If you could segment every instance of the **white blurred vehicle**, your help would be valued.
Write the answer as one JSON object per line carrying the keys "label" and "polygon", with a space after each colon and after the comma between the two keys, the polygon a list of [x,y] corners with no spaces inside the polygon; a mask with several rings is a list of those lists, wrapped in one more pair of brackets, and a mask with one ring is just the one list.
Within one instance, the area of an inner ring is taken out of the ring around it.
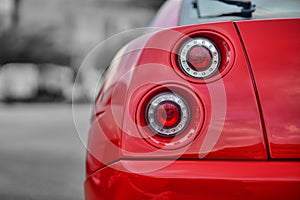
{"label": "white blurred vehicle", "polygon": [[0,100],[29,100],[35,98],[37,94],[39,86],[39,73],[38,68],[35,64],[15,63],[11,63],[3,66],[0,72]]}

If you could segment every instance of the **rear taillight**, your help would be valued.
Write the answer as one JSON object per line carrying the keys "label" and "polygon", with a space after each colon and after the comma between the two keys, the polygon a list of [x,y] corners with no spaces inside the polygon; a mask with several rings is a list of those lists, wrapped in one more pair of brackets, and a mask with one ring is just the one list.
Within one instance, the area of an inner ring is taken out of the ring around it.
{"label": "rear taillight", "polygon": [[142,96],[135,95],[135,98],[138,102],[136,117],[136,125],[141,137],[149,144],[160,149],[177,149],[185,147],[193,141],[201,131],[200,131],[203,125],[205,116],[205,111],[201,100],[194,91],[180,84],[167,84],[153,87],[145,93],[135,93]]}
{"label": "rear taillight", "polygon": [[150,128],[157,134],[163,137],[172,137],[179,134],[184,130],[187,125],[189,121],[189,110],[188,106],[183,99],[179,96],[175,94],[169,93],[164,93],[156,96],[152,99],[148,105],[146,113],[146,119]]}
{"label": "rear taillight", "polygon": [[203,38],[193,38],[184,43],[181,48],[179,52],[179,56],[178,56],[180,68],[182,69],[185,74],[194,78],[198,78],[203,79],[211,77],[218,70],[220,63],[220,56],[219,52],[214,44],[210,40]]}

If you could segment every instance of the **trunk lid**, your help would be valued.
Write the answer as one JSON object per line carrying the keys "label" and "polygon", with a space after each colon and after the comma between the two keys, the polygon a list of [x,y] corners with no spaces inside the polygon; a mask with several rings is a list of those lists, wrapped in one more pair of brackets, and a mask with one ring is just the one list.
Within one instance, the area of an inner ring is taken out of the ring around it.
{"label": "trunk lid", "polygon": [[273,20],[262,20],[242,21],[236,22],[237,27],[239,32],[252,69],[253,77],[253,81],[258,94],[258,99],[261,109],[261,116],[265,131],[266,144],[268,144],[270,156],[271,159],[300,158],[300,58],[300,42],[299,38],[300,32],[300,19],[277,19]]}

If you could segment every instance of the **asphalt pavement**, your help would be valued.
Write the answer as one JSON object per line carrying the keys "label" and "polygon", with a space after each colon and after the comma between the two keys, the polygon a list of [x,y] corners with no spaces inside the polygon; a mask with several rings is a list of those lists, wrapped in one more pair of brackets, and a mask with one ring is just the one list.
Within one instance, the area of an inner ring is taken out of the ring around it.
{"label": "asphalt pavement", "polygon": [[[85,168],[84,163],[85,149],[77,133],[74,123],[71,104],[20,104],[6,105],[0,104],[0,199],[19,200],[34,200],[39,199],[48,200],[75,200],[83,199],[83,185]],[[90,112],[89,105],[76,105],[77,126],[81,131],[84,130],[89,126],[89,120]]]}

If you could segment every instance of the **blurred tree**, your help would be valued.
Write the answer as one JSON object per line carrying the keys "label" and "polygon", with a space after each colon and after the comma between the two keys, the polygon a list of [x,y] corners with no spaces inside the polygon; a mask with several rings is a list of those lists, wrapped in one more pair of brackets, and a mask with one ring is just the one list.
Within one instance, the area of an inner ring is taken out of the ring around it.
{"label": "blurred tree", "polygon": [[11,26],[14,27],[18,26],[20,18],[20,12],[21,0],[13,0],[13,7],[12,14],[11,19],[12,17],[12,22]]}
{"label": "blurred tree", "polygon": [[17,62],[28,63],[35,63],[39,64],[48,63],[53,63],[61,65],[70,65],[70,57],[69,52],[60,47],[54,43],[55,39],[51,38],[51,27],[37,32],[28,31],[17,27],[13,27],[3,32],[0,36],[0,65],[3,65],[7,63]]}
{"label": "blurred tree", "polygon": [[153,8],[151,9],[158,10],[161,6],[166,0],[141,0],[143,1],[139,0],[130,0],[129,3],[134,4],[137,6],[144,7]]}

